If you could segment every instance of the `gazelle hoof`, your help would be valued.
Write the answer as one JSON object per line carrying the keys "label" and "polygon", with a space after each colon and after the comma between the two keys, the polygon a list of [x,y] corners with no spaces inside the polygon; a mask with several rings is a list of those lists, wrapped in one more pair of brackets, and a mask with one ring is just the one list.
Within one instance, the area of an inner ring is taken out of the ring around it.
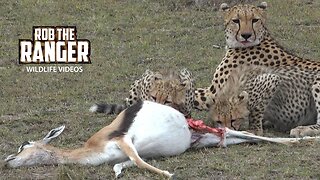
{"label": "gazelle hoof", "polygon": [[172,174],[170,178],[172,180],[177,180],[177,178],[176,174]]}
{"label": "gazelle hoof", "polygon": [[169,178],[171,179],[174,175],[175,174],[172,174],[167,171],[163,171],[163,174]]}
{"label": "gazelle hoof", "polygon": [[115,164],[113,168],[113,169],[115,173],[115,177],[117,178],[121,177],[122,168],[121,164]]}

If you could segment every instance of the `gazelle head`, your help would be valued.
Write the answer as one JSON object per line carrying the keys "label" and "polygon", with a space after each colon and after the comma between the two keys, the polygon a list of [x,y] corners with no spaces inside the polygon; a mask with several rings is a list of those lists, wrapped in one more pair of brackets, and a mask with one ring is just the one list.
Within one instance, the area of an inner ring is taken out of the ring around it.
{"label": "gazelle head", "polygon": [[54,153],[53,148],[53,147],[47,144],[53,139],[60,135],[63,131],[65,127],[66,126],[61,126],[59,127],[51,130],[42,140],[36,141],[26,141],[18,148],[18,152],[16,154],[12,154],[8,156],[5,160],[7,166],[15,168],[15,167],[24,166],[31,166],[37,164],[54,164],[58,161]]}

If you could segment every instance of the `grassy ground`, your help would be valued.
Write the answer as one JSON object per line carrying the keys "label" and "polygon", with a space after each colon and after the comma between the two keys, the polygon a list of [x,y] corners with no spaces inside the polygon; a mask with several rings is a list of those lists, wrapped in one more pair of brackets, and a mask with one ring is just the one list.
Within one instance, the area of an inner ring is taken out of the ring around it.
{"label": "grassy ground", "polygon": [[[0,158],[3,159],[8,155],[16,151],[18,146],[25,140],[36,140],[42,138],[49,130],[62,124],[66,124],[66,130],[53,144],[62,147],[75,147],[80,145],[92,134],[110,122],[115,117],[89,113],[88,109],[94,102],[101,101],[120,103],[127,95],[129,85],[147,69],[176,68],[186,67],[193,72],[198,88],[210,85],[213,72],[223,56],[225,50],[216,48],[216,46],[224,47],[222,20],[217,10],[221,0],[193,4],[186,0],[175,1],[171,0],[149,1],[128,0],[114,1],[36,1],[26,0],[24,1],[2,1],[0,8],[0,145]],[[214,148],[189,151],[177,157],[165,158],[147,161],[155,166],[175,172],[179,179],[320,179],[320,161],[319,144],[303,144],[292,147],[281,146],[273,144],[243,144],[222,149]],[[84,73],[26,73],[26,65],[17,65],[18,53],[18,40],[32,38],[32,28],[36,25],[76,25],[79,38],[91,40],[91,65],[83,65]],[[320,56],[319,44],[320,40],[320,0],[310,0],[304,1],[296,0],[269,0],[269,28],[283,46],[301,56],[318,60]],[[0,179],[112,179],[113,174],[111,166],[86,167],[75,165],[52,166],[11,169],[2,168]],[[125,171],[124,179],[157,179],[162,177],[137,168],[132,168]],[[193,112],[195,118],[205,118],[206,113]]]}

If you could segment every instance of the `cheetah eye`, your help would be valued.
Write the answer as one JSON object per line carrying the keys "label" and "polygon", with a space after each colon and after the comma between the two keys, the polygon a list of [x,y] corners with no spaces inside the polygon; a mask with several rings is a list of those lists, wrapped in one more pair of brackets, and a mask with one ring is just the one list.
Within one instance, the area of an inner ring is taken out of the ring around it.
{"label": "cheetah eye", "polygon": [[259,21],[259,19],[254,19],[256,18],[252,19],[252,23],[255,23]]}
{"label": "cheetah eye", "polygon": [[241,23],[240,22],[240,20],[238,19],[233,19],[232,21],[237,24]]}
{"label": "cheetah eye", "polygon": [[163,103],[166,104],[171,104],[172,102],[167,100]]}

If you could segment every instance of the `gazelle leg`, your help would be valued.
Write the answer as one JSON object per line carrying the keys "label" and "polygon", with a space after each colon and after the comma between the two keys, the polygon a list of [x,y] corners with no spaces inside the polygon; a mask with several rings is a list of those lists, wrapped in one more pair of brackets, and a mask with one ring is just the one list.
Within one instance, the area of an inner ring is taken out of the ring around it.
{"label": "gazelle leg", "polygon": [[116,177],[117,179],[118,177],[121,173],[123,169],[130,167],[132,167],[134,164],[134,162],[130,160],[120,163],[114,165],[113,169],[115,173]]}
{"label": "gazelle leg", "polygon": [[131,139],[125,136],[121,137],[117,140],[117,143],[119,147],[139,168],[145,168],[156,173],[167,176],[168,177],[170,177],[174,174],[170,174],[168,171],[164,171],[157,168],[147,163],[141,159],[133,144]]}

